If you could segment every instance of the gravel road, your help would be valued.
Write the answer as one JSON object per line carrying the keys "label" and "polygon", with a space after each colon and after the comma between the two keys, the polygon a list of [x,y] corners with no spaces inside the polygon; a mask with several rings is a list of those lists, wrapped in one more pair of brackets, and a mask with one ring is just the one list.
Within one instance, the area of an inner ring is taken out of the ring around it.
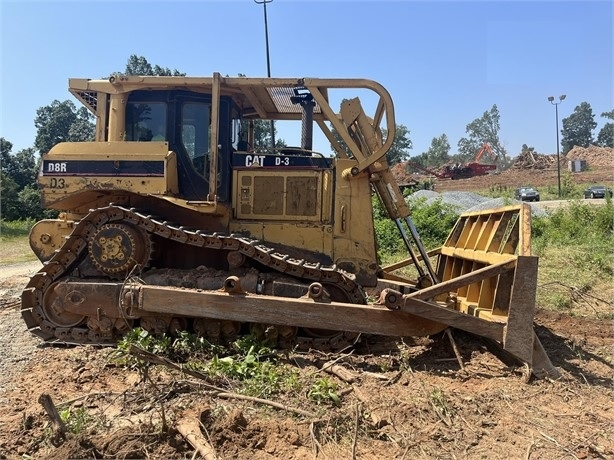
{"label": "gravel road", "polygon": [[4,392],[11,387],[14,377],[18,375],[35,353],[36,347],[42,343],[28,332],[19,312],[20,304],[20,294],[29,279],[42,265],[37,261],[5,265],[0,267],[0,348],[1,352],[0,365],[0,401]]}

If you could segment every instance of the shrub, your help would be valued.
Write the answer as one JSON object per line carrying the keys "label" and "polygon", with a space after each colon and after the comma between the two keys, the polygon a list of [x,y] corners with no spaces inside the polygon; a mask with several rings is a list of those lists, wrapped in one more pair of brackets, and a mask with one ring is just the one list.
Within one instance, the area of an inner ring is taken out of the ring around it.
{"label": "shrub", "polygon": [[575,201],[568,206],[557,210],[548,216],[533,218],[532,229],[532,239],[534,249],[538,255],[548,246],[565,248],[572,247],[577,249],[577,258],[575,262],[578,266],[592,270],[598,270],[610,275],[614,274],[614,206],[609,198],[604,206],[596,206]]}
{"label": "shrub", "polygon": [[[442,203],[440,199],[428,205],[423,197],[410,203],[412,220],[424,246],[428,249],[442,245],[452,228],[458,217],[458,213],[452,205]],[[374,202],[374,224],[379,256],[383,258],[398,253],[406,253],[407,251],[396,224],[386,216],[377,198]]]}

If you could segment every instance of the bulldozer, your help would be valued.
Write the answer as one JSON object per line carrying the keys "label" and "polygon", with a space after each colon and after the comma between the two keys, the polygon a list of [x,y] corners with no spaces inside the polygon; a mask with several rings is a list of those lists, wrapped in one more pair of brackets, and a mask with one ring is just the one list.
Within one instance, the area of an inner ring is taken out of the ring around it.
{"label": "bulldozer", "polygon": [[[495,342],[505,353],[528,366],[536,377],[557,375],[533,328],[538,263],[530,248],[530,208],[525,204],[461,215],[442,247],[428,251],[422,244],[405,199],[393,177],[386,158],[395,136],[394,106],[389,92],[379,83],[366,79],[224,77],[215,72],[211,77],[131,76],[114,75],[107,79],[69,79],[69,90],[96,118],[95,141],[59,143],[43,156],[39,178],[44,207],[59,211],[58,218],[39,221],[30,232],[30,246],[43,265],[23,290],[21,313],[29,331],[48,343],[112,345],[136,326],[156,334],[172,334],[186,329],[211,341],[229,342],[241,334],[250,333],[283,347],[296,346],[338,349],[355,343],[361,335],[405,337],[434,335],[448,328],[460,329]],[[384,267],[379,263],[373,216],[374,195],[395,223],[408,254],[400,263]],[[258,121],[288,122],[300,129],[300,147],[254,147]],[[335,154],[326,156],[313,150],[313,127],[319,127]],[[347,94],[365,93],[372,115],[368,116],[359,97],[347,98]]]}

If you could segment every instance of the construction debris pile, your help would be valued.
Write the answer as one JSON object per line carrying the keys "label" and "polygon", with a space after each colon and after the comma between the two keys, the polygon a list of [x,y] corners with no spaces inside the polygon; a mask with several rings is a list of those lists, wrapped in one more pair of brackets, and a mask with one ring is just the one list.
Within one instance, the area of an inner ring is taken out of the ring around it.
{"label": "construction debris pile", "polygon": [[400,162],[390,167],[390,170],[396,181],[400,184],[410,184],[418,181],[412,177],[412,174],[408,170],[408,162]]}
{"label": "construction debris pile", "polygon": [[587,148],[576,146],[566,154],[567,160],[586,160],[589,167],[605,167],[614,168],[614,148],[602,147],[591,145]]}
{"label": "construction debris pile", "polygon": [[[535,152],[526,151],[519,154],[515,159],[511,167],[514,169],[549,169],[557,167],[557,154],[549,155],[539,154]],[[560,155],[561,166],[563,166],[566,160],[565,155]]]}

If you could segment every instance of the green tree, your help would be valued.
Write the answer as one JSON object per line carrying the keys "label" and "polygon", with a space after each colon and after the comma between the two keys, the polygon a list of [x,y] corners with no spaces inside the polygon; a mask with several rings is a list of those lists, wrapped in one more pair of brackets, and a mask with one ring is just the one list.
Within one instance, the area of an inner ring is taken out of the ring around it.
{"label": "green tree", "polygon": [[[410,131],[404,124],[397,124],[395,136],[392,144],[386,155],[390,166],[406,160],[409,158],[409,150],[413,148],[412,140],[409,137]],[[387,137],[387,129],[382,130],[384,137]]]}
{"label": "green tree", "polygon": [[13,220],[17,210],[17,197],[19,190],[17,185],[8,172],[12,167],[13,160],[11,154],[13,144],[2,137],[0,139],[0,219]]}
{"label": "green tree", "polygon": [[427,151],[423,153],[424,157],[424,161],[423,166],[428,167],[437,167],[441,166],[449,161],[450,157],[449,153],[451,148],[446,134],[445,133],[438,137],[432,138],[431,145]]}
{"label": "green tree", "polygon": [[21,150],[15,154],[9,156],[5,166],[3,160],[3,173],[5,173],[14,180],[18,188],[21,189],[36,183],[37,176],[39,167],[39,163],[35,154],[35,150],[31,148]]}
{"label": "green tree", "polygon": [[34,147],[42,153],[46,153],[55,145],[61,142],[94,140],[95,126],[93,122],[93,117],[84,106],[77,110],[74,104],[68,100],[61,102],[55,99],[50,105],[42,107],[38,109],[34,123],[37,130]]}
{"label": "green tree", "polygon": [[561,142],[564,154],[568,153],[574,146],[587,147],[594,142],[592,134],[597,125],[594,119],[594,115],[590,104],[583,101],[580,105],[576,106],[573,113],[568,117],[562,120],[563,127],[561,131]]}
{"label": "green tree", "polygon": [[0,137],[0,195],[2,200],[0,204],[0,216],[7,220],[15,220],[29,218],[41,218],[45,214],[40,205],[40,192],[37,187],[36,182],[39,162],[34,149],[30,148],[21,150],[15,154],[12,154],[12,143]]}
{"label": "green tree", "polygon": [[19,192],[18,186],[12,178],[4,173],[0,173],[0,218],[9,221],[19,219],[20,214],[19,211],[19,202],[18,198]]}
{"label": "green tree", "polygon": [[86,107],[80,107],[77,111],[77,116],[75,120],[71,125],[68,132],[68,140],[71,142],[85,142],[94,140],[95,136],[95,125],[94,118]]}
{"label": "green tree", "polygon": [[35,219],[50,218],[54,218],[57,213],[53,210],[45,210],[41,205],[41,193],[36,184],[31,184],[19,191],[18,196],[19,209],[20,215],[18,218],[31,218]]}
{"label": "green tree", "polygon": [[[596,144],[603,147],[607,147],[614,148],[614,123],[610,122],[606,122],[601,129],[598,134]],[[614,120],[614,110],[608,112],[603,112],[600,116],[610,120]]]}
{"label": "green tree", "polygon": [[11,152],[14,145],[3,137],[0,137],[0,169],[4,175],[6,169],[11,161]]}
{"label": "green tree", "polygon": [[[252,146],[255,151],[265,151],[271,147],[271,124],[269,120],[254,120],[254,145]],[[275,148],[282,148],[287,146],[285,141],[277,136],[277,129],[274,124],[275,142]],[[247,133],[247,122],[244,120],[243,131]]]}
{"label": "green tree", "polygon": [[186,74],[178,71],[177,69],[171,69],[157,65],[152,66],[145,57],[132,54],[128,59],[125,70],[122,74],[124,75],[153,76],[185,76]]}
{"label": "green tree", "polygon": [[34,149],[30,148],[22,150],[12,155],[12,143],[3,138],[0,138],[0,145],[1,159],[0,164],[2,175],[8,177],[14,182],[18,189],[22,189],[27,186],[35,183],[38,172],[38,163]]}
{"label": "green tree", "polygon": [[461,138],[458,143],[458,152],[457,161],[462,162],[468,162],[474,160],[476,155],[479,150],[485,143],[489,144],[495,157],[495,163],[499,164],[507,162],[507,154],[506,150],[501,144],[499,139],[500,123],[500,115],[496,104],[494,104],[490,110],[483,113],[482,117],[476,119],[466,126],[466,132],[469,136],[466,138]]}
{"label": "green tree", "polygon": [[[408,150],[412,148],[412,140],[408,137],[410,132],[408,128],[405,125],[399,124],[396,127],[396,133],[392,144],[386,155],[390,166],[401,162],[409,158],[409,154]],[[332,134],[340,145],[343,151],[351,157],[349,149],[334,127],[331,130]],[[387,135],[387,130],[384,129],[382,133],[385,139]],[[335,150],[331,143],[331,150],[335,151]]]}

